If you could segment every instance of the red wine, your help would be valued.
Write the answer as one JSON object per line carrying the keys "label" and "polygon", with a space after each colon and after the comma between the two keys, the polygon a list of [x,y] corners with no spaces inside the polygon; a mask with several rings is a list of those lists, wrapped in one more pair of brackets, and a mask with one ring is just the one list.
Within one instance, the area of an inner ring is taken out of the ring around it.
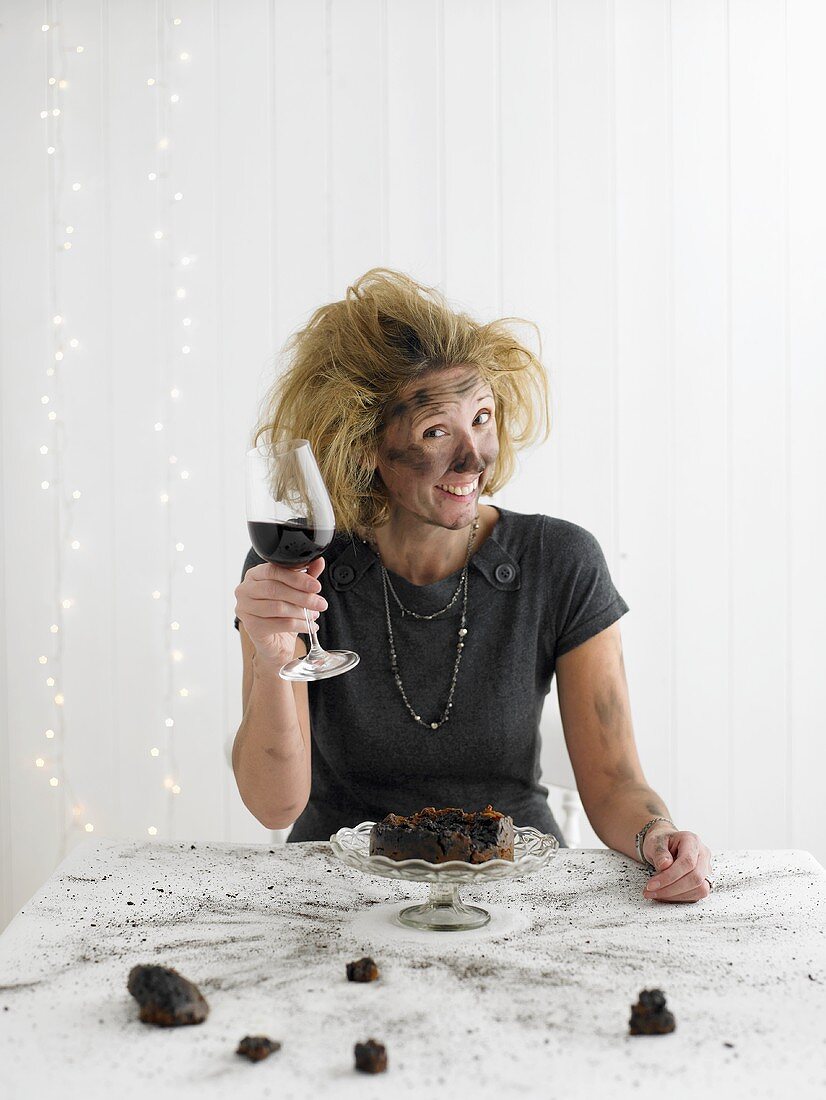
{"label": "red wine", "polygon": [[258,555],[269,562],[293,567],[306,565],[321,556],[333,540],[335,528],[318,528],[307,526],[305,522],[282,522],[248,521],[248,527],[251,543]]}

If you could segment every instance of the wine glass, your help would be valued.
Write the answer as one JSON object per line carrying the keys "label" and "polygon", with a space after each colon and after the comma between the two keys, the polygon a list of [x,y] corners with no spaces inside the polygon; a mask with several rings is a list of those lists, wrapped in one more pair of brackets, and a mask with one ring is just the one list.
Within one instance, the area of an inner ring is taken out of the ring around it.
{"label": "wine glass", "polygon": [[[325,552],[335,536],[335,517],[330,499],[309,442],[301,439],[262,445],[246,453],[246,516],[251,543],[258,556],[269,562],[306,571],[306,566]],[[335,676],[354,668],[359,662],[359,655],[350,651],[325,651],[319,646],[313,624],[305,607],[304,612],[310,644],[306,657],[289,661],[278,672],[284,680],[313,681]]]}

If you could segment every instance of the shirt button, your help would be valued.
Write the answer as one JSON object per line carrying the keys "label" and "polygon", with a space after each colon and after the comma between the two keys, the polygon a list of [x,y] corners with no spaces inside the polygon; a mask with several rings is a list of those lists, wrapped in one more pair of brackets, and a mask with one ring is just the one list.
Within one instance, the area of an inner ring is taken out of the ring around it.
{"label": "shirt button", "polygon": [[508,563],[500,563],[495,570],[495,578],[501,583],[507,583],[513,580],[516,574],[516,570],[514,566]]}
{"label": "shirt button", "polygon": [[345,585],[351,583],[355,577],[355,572],[353,568],[346,564],[340,564],[333,567],[331,571],[332,580],[339,584]]}

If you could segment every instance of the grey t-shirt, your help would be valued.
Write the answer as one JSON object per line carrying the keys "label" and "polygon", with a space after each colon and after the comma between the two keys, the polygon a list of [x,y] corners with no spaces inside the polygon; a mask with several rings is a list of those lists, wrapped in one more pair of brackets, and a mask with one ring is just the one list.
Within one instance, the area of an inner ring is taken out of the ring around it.
{"label": "grey t-shirt", "polygon": [[[390,812],[407,815],[428,806],[456,806],[472,812],[489,805],[513,817],[515,825],[530,825],[564,840],[547,802],[548,789],[540,783],[540,714],[559,657],[609,626],[629,609],[613,585],[603,552],[594,536],[574,523],[543,515],[527,515],[502,508],[494,530],[471,558],[468,579],[467,631],[449,720],[435,731],[421,726],[408,714],[392,674],[380,567],[373,549],[354,536],[339,533],[325,555],[326,567],[320,578],[328,609],[318,618],[321,646],[356,650],[361,664],[345,674],[308,685],[312,747],[312,783],[309,803],[294,825],[287,842],[326,840],[339,828],[381,818]],[[455,661],[462,597],[442,617],[427,621],[404,617],[389,593],[390,613],[399,670],[410,703],[426,722],[439,721],[446,702]],[[449,601],[461,577],[461,570],[436,583],[417,587],[391,571],[389,576],[402,604],[420,614],[435,612]],[[241,574],[263,561],[251,548]]]}

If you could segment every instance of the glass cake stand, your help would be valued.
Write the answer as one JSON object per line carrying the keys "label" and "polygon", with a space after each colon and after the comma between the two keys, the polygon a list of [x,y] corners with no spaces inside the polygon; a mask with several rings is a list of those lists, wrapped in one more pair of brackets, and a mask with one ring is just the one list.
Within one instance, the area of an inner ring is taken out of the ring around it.
{"label": "glass cake stand", "polygon": [[342,828],[330,837],[330,843],[334,854],[345,863],[367,874],[429,884],[429,897],[425,903],[408,907],[400,911],[398,918],[402,924],[416,929],[438,931],[463,931],[482,927],[490,921],[490,913],[482,907],[465,904],[460,897],[461,886],[522,877],[541,869],[558,852],[559,844],[554,835],[542,833],[533,827],[514,827],[514,860],[495,859],[479,864],[455,861],[436,864],[420,859],[396,861],[384,856],[369,854],[369,834],[375,822],[365,821],[352,828]]}

